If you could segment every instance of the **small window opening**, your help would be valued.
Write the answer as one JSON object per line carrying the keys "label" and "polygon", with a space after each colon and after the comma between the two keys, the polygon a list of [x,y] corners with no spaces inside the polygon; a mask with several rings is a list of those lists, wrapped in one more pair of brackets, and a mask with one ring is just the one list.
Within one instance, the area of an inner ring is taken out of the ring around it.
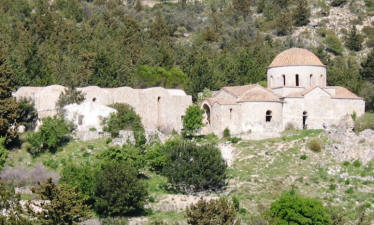
{"label": "small window opening", "polygon": [[311,73],[310,75],[310,86],[312,86],[312,79],[313,75]]}
{"label": "small window opening", "polygon": [[308,116],[308,114],[305,110],[303,113],[303,129],[307,129],[307,124],[306,124]]}
{"label": "small window opening", "polygon": [[160,95],[157,99],[158,103],[159,103],[161,99]]}
{"label": "small window opening", "polygon": [[295,77],[296,81],[296,85],[298,88],[299,84],[299,75],[297,73]]}
{"label": "small window opening", "polygon": [[282,75],[283,81],[283,86],[286,86],[286,80],[285,75]]}
{"label": "small window opening", "polygon": [[266,110],[266,122],[271,122],[272,118],[272,111],[268,110],[267,112]]}
{"label": "small window opening", "polygon": [[210,109],[208,105],[204,104],[203,107],[204,111],[205,109],[206,118],[208,122],[209,125],[210,123]]}
{"label": "small window opening", "polygon": [[96,97],[95,96],[92,100],[94,103],[96,101]]}
{"label": "small window opening", "polygon": [[232,113],[233,109],[231,107],[230,109],[230,121],[232,118]]}

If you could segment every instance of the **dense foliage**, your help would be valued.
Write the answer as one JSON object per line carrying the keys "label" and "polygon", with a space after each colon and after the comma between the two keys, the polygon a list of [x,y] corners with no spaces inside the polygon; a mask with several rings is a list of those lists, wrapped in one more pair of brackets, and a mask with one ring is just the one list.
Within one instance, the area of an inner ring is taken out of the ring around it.
{"label": "dense foliage", "polygon": [[137,169],[142,169],[145,165],[144,156],[139,148],[134,147],[136,146],[126,145],[124,145],[121,147],[118,146],[110,147],[106,150],[97,156],[103,164],[104,163],[108,162],[109,163],[116,162],[121,163],[125,163]]}
{"label": "dense foliage", "polygon": [[192,105],[187,108],[185,115],[183,118],[183,135],[186,137],[193,137],[197,132],[200,129],[204,126],[203,121],[204,110],[199,107],[201,106],[196,105]]}
{"label": "dense foliage", "polygon": [[56,105],[61,111],[63,107],[67,105],[72,104],[74,103],[79,104],[85,100],[85,95],[80,91],[75,88],[71,87],[68,87],[65,91],[61,93],[57,102]]}
{"label": "dense foliage", "polygon": [[355,120],[354,129],[354,131],[358,133],[366,129],[374,129],[374,114],[372,113],[365,113],[365,114]]}
{"label": "dense foliage", "polygon": [[221,153],[219,149],[211,145],[205,145],[199,146],[190,142],[179,143],[175,142],[167,147],[166,152],[168,160],[162,172],[168,179],[171,184],[178,190],[184,192],[211,190],[216,190],[222,188],[225,184],[227,166],[221,155]]}
{"label": "dense foliage", "polygon": [[54,152],[68,142],[70,138],[68,135],[73,131],[73,125],[69,122],[68,122],[62,117],[54,116],[56,117],[49,117],[43,118],[42,123],[43,123],[40,127],[38,132],[32,133],[28,136],[28,141],[30,145],[27,150],[33,155],[36,155],[42,152],[49,151]]}
{"label": "dense foliage", "polygon": [[319,225],[328,225],[332,222],[330,216],[328,213],[326,208],[324,208],[321,202],[317,200],[301,197],[292,191],[283,194],[280,198],[271,204],[270,210],[270,214],[273,219],[274,224],[281,225],[285,224],[312,225],[318,224]]}
{"label": "dense foliage", "polygon": [[5,145],[9,147],[16,143],[18,140],[18,135],[17,130],[18,124],[16,123],[19,118],[18,111],[18,105],[16,101],[12,96],[11,78],[13,74],[7,65],[5,59],[4,53],[0,48],[0,137],[6,137]]}
{"label": "dense foliage", "polygon": [[148,194],[145,184],[137,178],[138,174],[137,169],[126,163],[120,162],[111,162],[103,166],[103,170],[97,174],[95,192],[95,209],[100,215],[107,216],[120,216],[139,213],[143,210]]}
{"label": "dense foliage", "polygon": [[237,214],[237,212],[234,206],[230,201],[225,198],[219,198],[221,199],[207,201],[202,199],[198,201],[195,205],[191,205],[186,211],[187,221],[188,224],[193,225],[237,225],[241,224]]}
{"label": "dense foliage", "polygon": [[126,104],[120,103],[116,103],[110,106],[117,110],[117,113],[111,114],[109,118],[105,119],[104,124],[104,131],[110,132],[113,138],[119,135],[120,130],[133,130],[136,146],[140,146],[146,143],[145,133],[144,128],[141,122],[141,119],[136,113],[132,107]]}
{"label": "dense foliage", "polygon": [[34,216],[37,218],[39,223],[43,225],[54,225],[77,224],[83,220],[88,214],[88,208],[86,204],[86,198],[81,195],[75,188],[62,184],[56,184],[52,182],[52,179],[49,179],[46,184],[41,184],[39,189],[32,189],[36,194],[40,195],[41,199],[49,202],[41,203],[40,207],[42,208],[42,212],[34,212]]}
{"label": "dense foliage", "polygon": [[0,137],[0,170],[1,170],[5,163],[7,159],[8,155],[8,151],[5,147],[4,145],[5,143],[5,137]]}
{"label": "dense foliage", "polygon": [[18,101],[19,106],[18,109],[19,118],[18,122],[20,126],[21,125],[25,126],[26,130],[30,130],[34,129],[38,118],[38,115],[36,110],[34,106],[34,102],[31,101],[31,100],[23,98]]}

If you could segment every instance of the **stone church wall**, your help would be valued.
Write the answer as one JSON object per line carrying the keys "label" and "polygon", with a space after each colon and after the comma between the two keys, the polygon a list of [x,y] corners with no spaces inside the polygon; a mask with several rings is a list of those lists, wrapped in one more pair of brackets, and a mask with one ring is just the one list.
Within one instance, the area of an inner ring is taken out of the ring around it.
{"label": "stone church wall", "polygon": [[[168,89],[160,88],[160,87],[144,89],[133,89],[128,87],[110,88],[102,88],[95,86],[88,86],[90,87],[77,88],[85,94],[86,100],[84,101],[94,101],[97,103],[104,105],[108,105],[116,103],[125,103],[131,105],[139,116],[141,117],[143,125],[147,129],[158,129],[164,132],[170,132],[174,130],[178,132],[182,130],[182,118],[188,106],[192,105],[192,97],[185,94],[183,90]],[[22,98],[30,98],[35,102],[35,106],[38,112],[39,118],[56,115],[57,114],[56,105],[60,94],[64,91],[65,87],[58,85],[51,85],[53,86],[41,87],[21,87],[14,95],[17,99]]]}

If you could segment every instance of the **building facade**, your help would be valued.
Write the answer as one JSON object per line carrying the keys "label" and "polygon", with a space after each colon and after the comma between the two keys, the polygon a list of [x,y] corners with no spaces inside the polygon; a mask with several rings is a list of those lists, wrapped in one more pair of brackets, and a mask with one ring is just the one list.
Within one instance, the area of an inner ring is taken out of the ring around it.
{"label": "building facade", "polygon": [[225,87],[214,93],[212,97],[205,99],[200,106],[205,110],[205,121],[207,125],[204,129],[202,133],[214,133],[220,136],[227,127],[233,135],[237,135],[255,132],[279,132],[290,126],[299,129],[322,129],[330,126],[339,124],[340,121],[353,114],[360,116],[365,113],[365,101],[344,87],[332,86],[327,86],[327,72],[326,68],[316,55],[305,49],[293,48],[285,51],[276,56],[268,68],[267,73],[267,88],[261,86],[256,84],[252,85]]}

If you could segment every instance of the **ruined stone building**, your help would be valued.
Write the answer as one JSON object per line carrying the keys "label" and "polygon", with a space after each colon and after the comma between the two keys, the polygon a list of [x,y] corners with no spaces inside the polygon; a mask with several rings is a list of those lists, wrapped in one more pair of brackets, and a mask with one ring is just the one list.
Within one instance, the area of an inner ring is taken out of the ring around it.
{"label": "ruined stone building", "polygon": [[204,129],[204,133],[214,133],[221,136],[226,127],[235,135],[257,132],[263,133],[283,131],[287,127],[294,127],[300,129],[321,129],[329,126],[338,124],[343,118],[350,116],[355,113],[358,117],[365,113],[365,101],[344,87],[334,86],[327,86],[326,78],[327,74],[326,67],[315,54],[305,49],[293,48],[285,51],[276,56],[268,68],[267,73],[267,88],[261,86],[257,84],[240,86],[224,87],[202,102],[201,106],[205,111],[205,120],[207,125]]}
{"label": "ruined stone building", "polygon": [[[80,123],[94,126],[98,118],[92,118],[92,115],[106,115],[109,113],[96,112],[105,108],[99,105],[105,106],[117,103],[126,103],[133,107],[136,112],[140,117],[146,130],[159,130],[166,133],[170,133],[174,130],[178,132],[182,129],[182,117],[185,113],[186,109],[192,104],[192,97],[186,94],[183,90],[171,89],[167,89],[159,87],[143,89],[134,89],[129,87],[109,88],[102,88],[95,86],[87,86],[89,87],[77,88],[85,94],[85,103],[81,104],[80,108],[72,107],[72,113],[81,113],[81,115],[68,115],[69,118],[79,118]],[[24,98],[29,98],[35,103],[35,107],[38,113],[39,118],[57,115],[57,109],[56,104],[61,93],[65,90],[65,86],[55,85],[44,87],[21,87],[13,94],[17,99]],[[86,102],[92,102],[89,104]]]}

